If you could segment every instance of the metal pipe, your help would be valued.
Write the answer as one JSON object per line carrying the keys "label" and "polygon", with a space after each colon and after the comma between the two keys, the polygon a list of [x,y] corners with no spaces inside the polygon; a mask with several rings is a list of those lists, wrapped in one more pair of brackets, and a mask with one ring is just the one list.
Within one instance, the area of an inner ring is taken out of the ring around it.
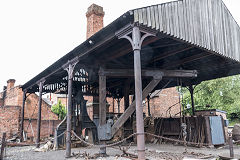
{"label": "metal pipe", "polygon": [[137,137],[138,160],[144,160],[145,158],[145,149],[144,130],[143,114],[142,97],[142,88],[141,69],[141,64],[140,51],[140,47],[137,45],[140,45],[140,36],[141,38],[139,27],[135,26],[134,25],[132,35],[134,54],[134,67],[135,83],[136,109],[136,121]]}
{"label": "metal pipe", "polygon": [[39,81],[39,95],[38,108],[38,112],[37,127],[37,134],[36,143],[36,147],[39,148],[40,146],[40,139],[41,125],[41,113],[42,99],[42,98],[43,83],[45,82],[41,81],[40,83]]}
{"label": "metal pipe", "polygon": [[21,117],[21,122],[20,137],[20,141],[22,142],[23,141],[23,137],[24,125],[24,113],[25,105],[26,95],[26,91],[23,91],[23,100],[22,104]]}
{"label": "metal pipe", "polygon": [[72,64],[69,64],[68,73],[68,98],[67,115],[67,125],[66,142],[66,158],[70,157],[71,155],[71,129],[72,125],[71,121],[72,117],[72,87],[73,75],[72,77],[73,72],[73,68]]}

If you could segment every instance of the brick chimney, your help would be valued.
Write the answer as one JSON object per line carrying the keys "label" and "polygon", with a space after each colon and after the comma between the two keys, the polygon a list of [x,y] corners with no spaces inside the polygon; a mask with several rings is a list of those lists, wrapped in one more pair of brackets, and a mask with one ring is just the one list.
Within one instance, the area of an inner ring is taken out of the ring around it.
{"label": "brick chimney", "polygon": [[15,81],[15,79],[9,79],[7,82],[7,90],[8,90],[14,87]]}
{"label": "brick chimney", "polygon": [[86,34],[87,39],[97,32],[101,29],[103,28],[103,19],[105,12],[104,14],[103,7],[99,6],[95,4],[92,4],[89,8],[88,6],[88,10],[86,14],[87,20],[87,36]]}

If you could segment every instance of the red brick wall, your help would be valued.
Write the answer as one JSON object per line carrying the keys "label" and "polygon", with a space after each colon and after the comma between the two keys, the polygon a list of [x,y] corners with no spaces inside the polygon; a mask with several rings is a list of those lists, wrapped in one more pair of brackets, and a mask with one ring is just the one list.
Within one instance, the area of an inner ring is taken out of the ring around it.
{"label": "red brick wall", "polygon": [[5,132],[7,133],[7,137],[11,137],[11,135],[14,135],[19,133],[20,125],[20,118],[21,108],[17,106],[2,106],[4,107],[0,107],[0,137],[4,131]]}
{"label": "red brick wall", "polygon": [[[45,137],[49,137],[50,135],[54,135],[54,131],[57,126],[61,121],[62,120],[42,120],[41,123],[41,130],[40,134],[41,138]],[[37,131],[37,120],[35,119],[33,120],[31,120],[31,125],[29,121],[30,120],[24,120],[24,130],[26,134],[27,132],[27,136],[28,138],[31,137],[36,137]],[[31,127],[32,124],[32,129]]]}
{"label": "red brick wall", "polygon": [[[36,94],[32,94],[28,96],[25,103],[25,111],[24,109],[25,113],[24,113],[25,115],[25,119],[31,118],[32,119],[37,119],[38,115],[38,96]],[[51,106],[50,106],[44,101],[42,101],[42,111],[41,109],[42,113],[41,116],[42,120],[58,120],[58,116],[51,111]]]}
{"label": "red brick wall", "polygon": [[[178,104],[172,107],[171,106],[179,102],[179,96],[176,87],[172,87],[174,88],[170,88],[162,90],[158,96],[151,99],[150,100],[150,111],[152,116],[155,117],[172,117],[179,116],[179,113],[177,116],[176,114],[180,112],[180,105]],[[147,115],[148,114],[147,99],[144,107],[144,111]],[[169,107],[171,107],[170,112],[168,111]]]}

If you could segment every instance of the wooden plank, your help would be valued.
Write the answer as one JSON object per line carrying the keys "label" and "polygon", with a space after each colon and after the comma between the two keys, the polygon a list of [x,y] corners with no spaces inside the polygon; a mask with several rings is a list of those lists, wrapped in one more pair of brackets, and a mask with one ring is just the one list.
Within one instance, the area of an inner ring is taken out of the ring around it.
{"label": "wooden plank", "polygon": [[182,65],[186,63],[187,63],[200,59],[205,58],[209,56],[214,55],[209,53],[204,54],[204,52],[202,53],[200,53],[186,58],[176,61],[172,63],[168,63],[164,65],[161,66],[161,68],[165,68],[165,69],[174,67]]}
{"label": "wooden plank", "polygon": [[[154,77],[159,75],[165,77],[196,77],[197,75],[197,71],[195,70],[142,70],[142,73],[141,73],[143,77]],[[111,77],[133,77],[134,75],[134,70],[132,69],[105,69],[103,74],[106,76]]]}
{"label": "wooden plank", "polygon": [[[132,103],[125,111],[120,117],[114,124],[112,127],[112,136],[116,133],[121,126],[126,122],[128,118],[132,115],[136,108],[135,109],[136,102],[135,104],[135,99]],[[158,84],[161,80],[161,78],[157,79],[153,79],[144,89],[142,95],[142,100],[144,100],[148,95]]]}
{"label": "wooden plank", "polygon": [[106,76],[101,73],[103,73],[103,69],[101,68],[100,67],[99,76],[99,125],[103,125],[106,124]]}
{"label": "wooden plank", "polygon": [[211,130],[210,126],[209,117],[205,116],[204,118],[205,122],[205,126],[206,130],[205,128],[206,143],[209,144],[210,147],[212,144],[211,134]]}
{"label": "wooden plank", "polygon": [[192,46],[190,47],[184,48],[179,50],[179,49],[172,51],[164,53],[156,57],[154,57],[154,58],[151,62],[151,63],[154,62],[161,60],[170,56],[172,56],[179,53],[190,50],[191,49],[195,47]]}

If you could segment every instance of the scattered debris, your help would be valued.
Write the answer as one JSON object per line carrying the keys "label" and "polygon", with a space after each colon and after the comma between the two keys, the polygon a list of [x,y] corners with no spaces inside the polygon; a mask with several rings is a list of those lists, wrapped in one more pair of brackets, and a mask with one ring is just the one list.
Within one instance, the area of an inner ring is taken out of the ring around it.
{"label": "scattered debris", "polygon": [[119,146],[119,149],[124,153],[119,156],[122,157],[123,157],[131,159],[137,159],[138,157],[138,156],[132,153],[128,152],[129,149],[133,143],[132,141],[128,146],[124,147],[123,146]]}
{"label": "scattered debris", "polygon": [[80,158],[84,158],[86,160],[93,159],[102,158],[100,154],[99,153],[92,155],[91,155],[85,151],[86,152],[81,153],[79,150],[79,153],[74,153],[73,151],[72,156],[76,158],[76,159]]}
{"label": "scattered debris", "polygon": [[45,152],[50,150],[53,149],[53,145],[54,146],[52,142],[50,141],[49,141],[41,147],[39,148],[34,149],[35,152]]}

